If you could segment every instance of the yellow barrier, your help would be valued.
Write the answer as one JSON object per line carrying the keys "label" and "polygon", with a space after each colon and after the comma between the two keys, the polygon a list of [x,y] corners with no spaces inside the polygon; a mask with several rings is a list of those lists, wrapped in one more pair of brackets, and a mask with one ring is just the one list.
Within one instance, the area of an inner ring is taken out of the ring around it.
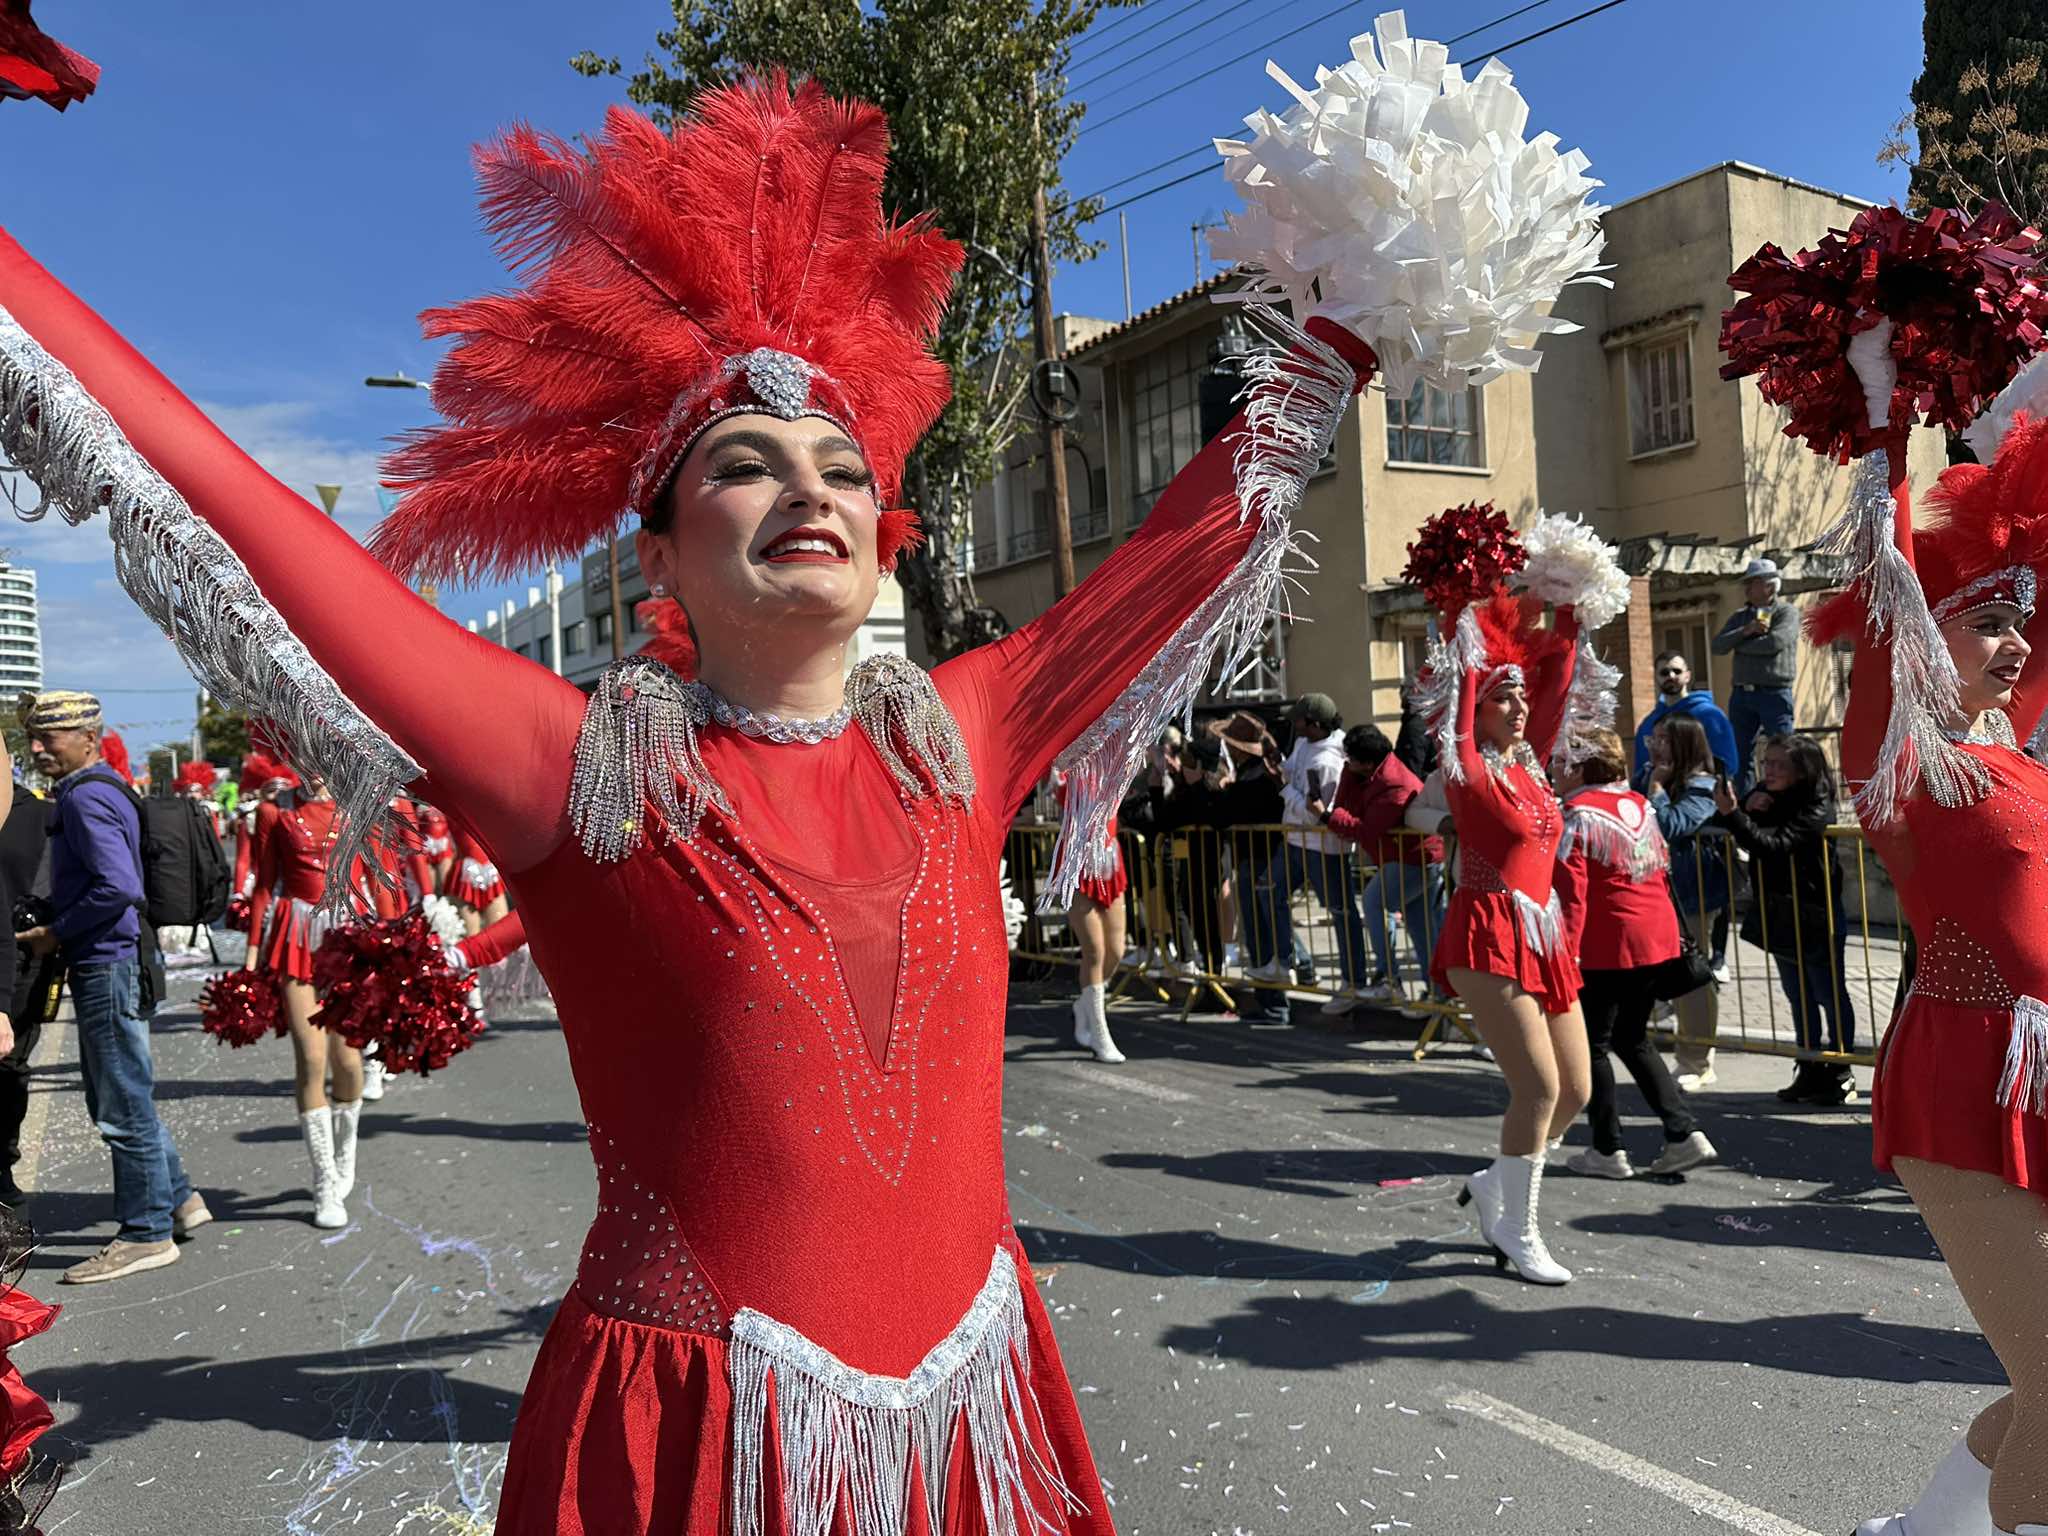
{"label": "yellow barrier", "polygon": [[[1373,866],[1331,834],[1272,826],[1247,826],[1221,832],[1199,827],[1156,838],[1119,832],[1128,881],[1124,899],[1129,946],[1111,991],[1178,1005],[1183,1018],[1200,1006],[1233,1011],[1237,994],[1262,988],[1323,997],[1332,1007],[1390,1007],[1421,1023],[1417,1058],[1449,1028],[1473,1039],[1463,1007],[1431,987],[1426,968],[1452,884],[1442,866],[1423,863],[1421,833],[1392,834],[1415,848],[1415,861]],[[1718,981],[1676,1003],[1664,1023],[1683,1071],[1712,1047],[1869,1064],[1900,989],[1908,943],[1883,872],[1856,826],[1838,826],[1826,833],[1827,858],[1804,852],[1821,874],[1818,904],[1794,901],[1789,855],[1739,852],[1724,831],[1708,828],[1674,853],[1674,888],[1689,895],[1680,912],[1702,954],[1724,957]],[[1025,904],[1028,919],[1012,953],[1039,964],[1076,965],[1079,947],[1065,919],[1036,911],[1058,828],[1020,821],[1009,835],[1008,864],[1013,891]]]}

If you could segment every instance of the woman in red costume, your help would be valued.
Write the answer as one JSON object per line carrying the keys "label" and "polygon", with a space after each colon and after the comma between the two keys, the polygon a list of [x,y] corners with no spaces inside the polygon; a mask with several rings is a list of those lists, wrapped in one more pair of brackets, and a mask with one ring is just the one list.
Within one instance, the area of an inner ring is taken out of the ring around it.
{"label": "woman in red costume", "polygon": [[[1569,519],[1550,517],[1530,533],[1529,544],[1545,552],[1522,571],[1532,593],[1560,597],[1554,627],[1544,628],[1541,596],[1500,591],[1445,615],[1447,636],[1432,648],[1425,705],[1439,738],[1443,777],[1458,845],[1458,879],[1431,962],[1434,981],[1463,1000],[1482,1039],[1501,1066],[1511,1091],[1495,1163],[1470,1177],[1459,1202],[1475,1204],[1481,1237],[1493,1249],[1497,1264],[1536,1284],[1564,1285],[1572,1275],[1549,1254],[1538,1223],[1541,1184],[1548,1152],[1587,1102],[1591,1086],[1588,1044],[1578,1004],[1581,976],[1565,938],[1554,884],[1564,817],[1545,772],[1553,757],[1568,767],[1577,733],[1613,722],[1612,672],[1580,647],[1576,599],[1601,591],[1601,623],[1621,608],[1605,591],[1616,574],[1610,551]],[[1454,509],[1423,529],[1414,548],[1423,550],[1466,524],[1471,509]],[[1505,519],[1485,510],[1504,536]],[[1503,571],[1521,566],[1520,550]]]}
{"label": "woman in red costume", "polygon": [[1247,414],[1182,472],[1135,534],[1066,600],[1024,630],[927,674],[887,655],[846,671],[847,649],[914,522],[891,508],[904,458],[948,397],[946,369],[927,352],[961,251],[921,223],[889,226],[879,212],[887,129],[878,112],[775,80],[711,92],[671,135],[623,108],[582,148],[516,130],[479,157],[489,211],[529,287],[431,314],[430,331],[459,338],[435,385],[450,425],[423,433],[394,463],[407,493],[378,546],[406,574],[528,567],[546,551],[575,552],[634,509],[640,562],[657,596],[686,610],[702,661],[696,682],[642,657],[612,667],[593,696],[447,621],[243,456],[136,354],[8,240],[0,244],[0,445],[72,516],[108,510],[139,603],[184,636],[211,622],[233,638],[190,657],[291,736],[295,757],[337,786],[344,861],[401,786],[415,785],[495,855],[557,1002],[601,1174],[601,1209],[523,1400],[498,1518],[499,1533],[1106,1534],[1110,1516],[1003,1191],[1000,1102],[1007,954],[997,872],[1011,813],[1067,747],[1085,818],[1241,632],[1256,635],[1289,543],[1286,523],[1372,356],[1337,325],[1253,312],[1290,345],[1255,359]]}
{"label": "woman in red costume", "polygon": [[[1904,1182],[1945,1256],[1963,1299],[2006,1370],[2013,1390],[1978,1414],[1911,1512],[1863,1526],[1864,1536],[1985,1536],[1994,1530],[2048,1536],[2048,1336],[2040,1312],[2048,1282],[2048,974],[2048,770],[2019,751],[2048,708],[2048,687],[2030,658],[2048,638],[2036,593],[2048,564],[2048,421],[2011,430],[1992,464],[1951,467],[1933,492],[1936,524],[1914,531],[1903,495],[1894,518],[1880,491],[1865,518],[1885,531],[1863,581],[1815,615],[1809,627],[1817,642],[1855,635],[1854,684],[1844,728],[1843,762],[1873,847],[1890,873],[1919,946],[1914,982],[1883,1044],[1872,1101],[1876,1164]],[[1902,636],[1930,636],[1920,655],[1901,658]]]}
{"label": "woman in red costume", "polygon": [[468,931],[473,934],[504,917],[508,907],[506,883],[489,852],[478,838],[459,825],[452,829],[452,877],[448,883],[447,893],[460,909]]}
{"label": "woman in red costume", "polygon": [[421,831],[421,851],[433,882],[431,891],[446,895],[452,881],[454,870],[454,849],[452,831],[445,815],[436,806],[417,801],[419,826]]}
{"label": "woman in red costume", "polygon": [[[361,1053],[320,1026],[312,960],[335,915],[328,900],[330,861],[343,836],[339,809],[321,777],[309,773],[303,791],[289,803],[271,802],[259,841],[246,968],[266,970],[277,980],[295,1057],[295,1089],[303,1140],[314,1171],[314,1225],[324,1228],[342,1228],[348,1220],[344,1202],[353,1188],[364,1073]],[[363,857],[377,858],[374,845]]]}
{"label": "woman in red costume", "polygon": [[[1078,981],[1080,992],[1074,1004],[1074,1039],[1103,1063],[1118,1064],[1127,1059],[1115,1044],[1106,1015],[1106,988],[1123,956],[1126,936],[1124,897],[1128,882],[1118,838],[1116,820],[1111,817],[1103,844],[1109,872],[1084,874],[1068,912],[1068,921],[1079,945]],[[1064,777],[1057,780],[1057,799],[1063,811],[1068,797]]]}

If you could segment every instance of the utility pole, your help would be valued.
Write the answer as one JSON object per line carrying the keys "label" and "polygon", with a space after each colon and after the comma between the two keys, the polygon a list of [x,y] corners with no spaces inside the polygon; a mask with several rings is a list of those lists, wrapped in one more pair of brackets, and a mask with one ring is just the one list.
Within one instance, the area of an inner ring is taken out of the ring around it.
{"label": "utility pole", "polygon": [[611,654],[614,662],[623,658],[623,626],[618,536],[615,530],[608,540],[608,557]]}
{"label": "utility pole", "polygon": [[1194,282],[1198,286],[1203,280],[1201,246],[1200,240],[1202,225],[1194,222],[1191,226],[1191,242],[1193,258]]}
{"label": "utility pole", "polygon": [[1119,216],[1120,245],[1122,266],[1123,292],[1127,322],[1133,318],[1131,279],[1130,274],[1127,215],[1120,209]]}
{"label": "utility pole", "polygon": [[1051,293],[1051,264],[1044,183],[1043,136],[1034,81],[1028,103],[1033,118],[1034,140],[1042,154],[1034,181],[1031,211],[1032,274],[1037,350],[1041,367],[1047,374],[1048,404],[1041,406],[1044,451],[1048,472],[1048,530],[1053,568],[1053,595],[1056,602],[1075,587],[1070,521],[1064,428],[1050,407],[1051,377],[1060,362],[1054,329]]}

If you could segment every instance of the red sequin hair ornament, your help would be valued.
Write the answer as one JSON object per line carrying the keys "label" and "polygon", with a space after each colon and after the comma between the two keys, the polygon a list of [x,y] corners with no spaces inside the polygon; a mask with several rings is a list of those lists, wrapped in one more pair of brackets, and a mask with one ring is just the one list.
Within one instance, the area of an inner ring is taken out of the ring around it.
{"label": "red sequin hair ornament", "polygon": [[[414,432],[386,462],[387,484],[405,495],[371,540],[376,554],[408,579],[500,577],[579,554],[629,513],[652,514],[689,443],[716,419],[741,412],[826,417],[863,448],[881,508],[893,507],[906,457],[951,397],[950,374],[930,351],[963,251],[921,219],[892,223],[881,208],[889,129],[881,111],[776,73],[706,92],[670,132],[625,106],[610,108],[603,131],[579,146],[519,125],[476,153],[485,219],[524,288],[425,313],[425,335],[456,340],[435,373],[432,397],[446,424]],[[910,514],[884,511],[877,552],[885,569],[915,533]]]}
{"label": "red sequin hair ornament", "polygon": [[697,674],[698,657],[687,614],[679,604],[671,600],[650,598],[637,604],[634,611],[638,626],[649,636],[637,653],[661,662],[683,680],[694,680]]}

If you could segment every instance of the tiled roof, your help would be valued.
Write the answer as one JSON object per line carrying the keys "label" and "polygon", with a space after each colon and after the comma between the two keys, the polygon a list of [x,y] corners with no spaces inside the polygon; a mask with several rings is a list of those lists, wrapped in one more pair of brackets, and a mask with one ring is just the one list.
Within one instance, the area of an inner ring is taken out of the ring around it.
{"label": "tiled roof", "polygon": [[1068,356],[1075,359],[1087,352],[1152,321],[1183,305],[1217,291],[1236,276],[1235,271],[1226,271],[1208,277],[1200,283],[1178,293],[1097,334],[1071,351]]}

